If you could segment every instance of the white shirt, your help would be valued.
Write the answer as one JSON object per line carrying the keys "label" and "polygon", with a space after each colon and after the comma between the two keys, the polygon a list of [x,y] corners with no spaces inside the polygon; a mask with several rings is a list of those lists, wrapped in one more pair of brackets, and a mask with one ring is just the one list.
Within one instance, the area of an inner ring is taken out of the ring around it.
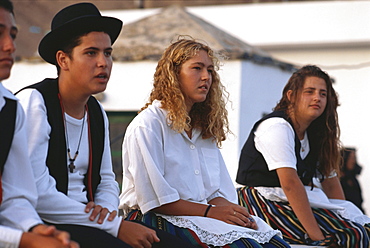
{"label": "white shirt", "polygon": [[[0,248],[4,244],[10,245],[7,247],[18,247],[22,231],[28,231],[32,226],[43,223],[35,210],[37,199],[37,192],[34,178],[27,154],[26,126],[24,112],[19,103],[17,103],[16,122],[12,144],[6,161],[4,166],[4,170],[1,178],[2,182],[3,198],[0,207]],[[16,100],[13,94],[11,93],[0,83],[0,111],[5,105],[5,97]],[[10,246],[11,243],[15,246]],[[3,227],[8,226],[12,228]],[[19,230],[11,229],[15,228]]]}
{"label": "white shirt", "polygon": [[2,226],[0,226],[0,247],[3,248],[18,248],[19,246],[22,234],[22,231],[8,227]]}
{"label": "white shirt", "polygon": [[[274,117],[266,120],[260,123],[255,132],[255,137],[254,139],[256,148],[263,156],[267,164],[270,171],[280,168],[286,167],[293,168],[297,170],[296,165],[297,161],[295,153],[295,135],[294,131],[292,127],[285,119],[278,117]],[[309,152],[309,146],[307,134],[306,132],[304,138],[301,142],[306,149],[301,149],[300,154],[303,160]]]}
{"label": "white shirt", "polygon": [[[48,151],[49,136],[51,129],[47,119],[47,112],[43,97],[40,92],[35,89],[26,89],[17,94],[24,109],[27,117],[28,126],[29,148],[29,155],[36,179],[39,196],[39,200],[37,206],[37,210],[41,217],[46,221],[57,224],[76,224],[94,227],[105,230],[115,236],[117,236],[122,217],[117,217],[112,221],[106,221],[102,224],[98,224],[96,220],[93,222],[89,220],[90,213],[85,213],[84,210],[86,205],[82,202],[87,202],[86,194],[84,191],[83,174],[87,172],[89,151],[88,149],[87,118],[85,120],[82,138],[78,156],[75,162],[76,168],[73,173],[68,172],[69,177],[68,196],[56,190],[55,179],[51,176],[45,163]],[[119,201],[118,197],[119,193],[118,183],[116,182],[112,167],[110,150],[108,124],[108,118],[103,110],[104,117],[105,133],[105,141],[100,174],[101,180],[94,197],[95,203],[107,208],[111,211],[117,210]],[[67,127],[71,156],[74,156],[77,146],[83,121],[65,115]]]}
{"label": "white shirt", "polygon": [[[262,121],[255,132],[255,144],[256,148],[263,156],[267,164],[270,171],[279,168],[287,167],[296,169],[295,140],[294,142],[295,136],[293,128],[285,119],[278,117],[275,117]],[[306,193],[311,207],[329,209],[346,218],[364,225],[366,223],[370,223],[370,218],[362,213],[355,205],[348,201],[333,199],[329,199],[321,189],[317,188],[312,189],[311,186],[305,186]],[[267,199],[272,201],[287,202],[288,200],[282,188],[280,187],[255,187],[256,190]],[[301,145],[304,149],[300,149],[300,155],[303,160],[309,152],[309,143],[307,133],[305,133],[304,139],[300,141]],[[334,171],[327,177],[329,178],[337,176],[336,172]]]}
{"label": "white shirt", "polygon": [[[219,150],[212,139],[202,139],[199,130],[193,130],[191,140],[185,132],[179,133],[173,130],[167,120],[167,111],[162,109],[159,101],[154,101],[150,106],[139,114],[130,124],[126,131],[123,146],[123,180],[122,193],[120,197],[120,208],[123,208],[125,213],[134,208],[139,208],[144,213],[152,209],[168,203],[174,202],[180,199],[204,204],[217,197],[222,197],[237,204],[237,197],[236,190],[228,173],[226,166]],[[258,231],[229,224],[215,219],[196,216],[175,216],[161,215],[175,226],[192,229],[204,243],[221,246],[234,241],[243,237],[255,239],[259,242],[267,242],[273,236],[280,232],[272,230],[266,223],[256,217],[257,224],[260,228]]]}

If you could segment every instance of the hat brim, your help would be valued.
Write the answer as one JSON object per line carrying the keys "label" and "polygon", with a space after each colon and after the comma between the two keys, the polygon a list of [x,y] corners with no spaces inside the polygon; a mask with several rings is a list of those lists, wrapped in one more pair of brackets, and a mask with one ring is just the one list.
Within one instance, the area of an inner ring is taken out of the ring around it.
{"label": "hat brim", "polygon": [[116,18],[111,17],[97,16],[93,16],[89,17],[86,17],[71,21],[53,30],[46,35],[40,42],[38,49],[39,55],[47,62],[56,65],[56,52],[64,46],[66,41],[73,37],[84,33],[89,32],[96,30],[105,32],[109,35],[111,40],[111,44],[113,44],[119,35],[122,27],[122,21]]}

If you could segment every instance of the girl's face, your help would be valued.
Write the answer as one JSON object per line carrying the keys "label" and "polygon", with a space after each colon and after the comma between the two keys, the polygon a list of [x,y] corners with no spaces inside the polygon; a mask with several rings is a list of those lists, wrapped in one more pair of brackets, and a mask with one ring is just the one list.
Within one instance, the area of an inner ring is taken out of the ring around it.
{"label": "girl's face", "polygon": [[[326,107],[327,101],[327,89],[325,80],[317,77],[312,76],[306,78],[301,92],[298,93],[295,112],[294,111],[295,118],[299,121],[311,122],[320,116],[324,111]],[[288,97],[290,100],[291,91],[288,91]]]}
{"label": "girl's face", "polygon": [[187,110],[189,113],[194,103],[202,102],[206,100],[207,95],[210,89],[212,82],[212,73],[214,69],[213,61],[204,50],[200,50],[196,55],[182,64],[179,75],[180,87],[183,94],[184,95],[187,108]]}

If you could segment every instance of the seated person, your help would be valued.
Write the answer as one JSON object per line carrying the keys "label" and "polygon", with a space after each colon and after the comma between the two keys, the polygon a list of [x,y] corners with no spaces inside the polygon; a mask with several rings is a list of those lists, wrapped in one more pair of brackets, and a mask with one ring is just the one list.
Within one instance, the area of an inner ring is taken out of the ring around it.
{"label": "seated person", "polygon": [[195,40],[183,38],[175,42],[168,47],[158,63],[154,78],[154,85],[149,101],[136,118],[130,123],[125,135],[123,145],[123,182],[120,206],[128,216],[128,219],[137,219],[155,227],[160,227],[181,238],[201,247],[290,247],[279,236],[280,232],[271,228],[257,217],[250,216],[246,210],[237,204],[236,191],[218,148],[228,132],[228,125],[224,87],[221,83],[217,70],[220,65],[215,53],[206,45]]}
{"label": "seated person", "polygon": [[73,248],[77,248],[78,244],[69,240],[69,233],[58,231],[55,227],[45,225],[38,215],[35,209],[37,201],[37,193],[36,186],[31,167],[27,154],[26,127],[24,112],[14,95],[3,86],[1,81],[9,77],[12,66],[14,62],[15,41],[18,31],[15,23],[12,2],[8,0],[0,0],[0,25],[1,29],[0,36],[0,145],[0,247],[21,248],[39,248],[43,247],[54,248],[68,247]]}
{"label": "seated person", "polygon": [[58,12],[53,19],[51,30],[39,43],[39,53],[44,60],[56,66],[58,71],[58,79],[46,79],[39,83],[27,87],[17,94],[25,110],[28,124],[29,154],[36,180],[39,193],[37,210],[43,220],[55,224],[58,228],[68,231],[81,247],[110,247],[171,247],[172,240],[178,247],[182,247],[176,238],[160,230],[154,230],[141,224],[123,220],[117,216],[119,190],[112,168],[107,117],[101,105],[92,95],[104,91],[109,80],[112,66],[112,45],[121,31],[122,22],[115,18],[102,16],[97,8],[92,3],[78,3],[67,7]]}
{"label": "seated person", "polygon": [[[361,248],[369,247],[370,218],[363,215],[359,209],[349,202],[344,200],[344,195],[336,172],[339,171],[340,154],[339,139],[339,129],[337,115],[338,98],[328,74],[317,67],[309,65],[301,68],[293,74],[284,88],[281,99],[272,113],[264,117],[255,124],[241,152],[237,177],[237,183],[247,186],[238,190],[240,204],[246,207],[250,214],[258,215],[274,228],[280,229],[285,239],[294,244],[325,245],[332,247]],[[314,177],[320,178],[322,190],[313,186]]]}

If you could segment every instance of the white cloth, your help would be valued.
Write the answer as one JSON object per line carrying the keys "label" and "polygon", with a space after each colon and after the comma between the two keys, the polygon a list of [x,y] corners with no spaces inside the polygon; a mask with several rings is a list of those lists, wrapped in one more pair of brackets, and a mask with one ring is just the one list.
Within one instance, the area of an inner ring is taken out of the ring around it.
{"label": "white cloth", "polygon": [[[279,117],[275,117],[265,120],[260,124],[255,132],[255,144],[256,148],[263,156],[266,161],[270,171],[279,168],[287,167],[296,169],[296,162],[294,142],[294,131],[291,125],[285,120]],[[370,222],[370,218],[362,213],[355,205],[348,201],[336,199],[329,199],[321,189],[315,188],[311,190],[311,186],[305,186],[306,191],[308,198],[311,207],[328,209],[338,213],[343,217],[359,223],[363,225]],[[258,192],[268,200],[275,201],[287,202],[288,200],[282,188],[278,187],[254,187]],[[306,144],[304,151],[300,151],[301,158],[304,159],[307,155],[309,151],[309,145],[307,135],[306,133],[305,136],[301,143]],[[328,178],[336,176],[335,171],[328,176]]]}
{"label": "white cloth", "polygon": [[0,247],[3,248],[18,248],[21,239],[22,233],[22,231],[15,229],[3,226],[0,226]]}
{"label": "white cloth", "polygon": [[[37,192],[32,170],[29,161],[26,150],[27,150],[26,127],[24,112],[19,103],[17,103],[17,112],[15,128],[12,144],[6,161],[4,167],[2,178],[3,199],[0,208],[0,225],[10,226],[21,230],[26,231],[31,227],[42,222],[35,210],[35,208],[37,201]],[[4,88],[0,82],[0,109],[4,108],[5,102],[4,97],[15,99],[14,95]]]}
{"label": "white cloth", "polygon": [[[194,130],[191,139],[184,133],[179,133],[172,130],[167,120],[167,111],[160,108],[160,101],[155,101],[136,117],[127,128],[123,144],[123,182],[120,206],[126,214],[130,209],[140,209],[144,213],[152,209],[168,203],[174,202],[180,199],[204,204],[217,197],[222,197],[237,204],[237,194],[219,150],[212,139],[202,139],[199,130]],[[176,226],[189,228],[196,233],[203,243],[221,246],[230,243],[242,237],[255,239],[258,243],[267,243],[272,237],[280,232],[272,229],[256,217],[259,227],[257,231],[232,225],[210,218],[191,216],[173,216],[161,215]]]}
{"label": "white cloth", "polygon": [[[4,166],[4,170],[1,178],[2,182],[3,198],[0,207],[0,247],[18,247],[22,231],[27,231],[33,226],[42,223],[42,222],[35,209],[37,201],[37,192],[34,178],[30,163],[26,151],[27,147],[25,118],[23,109],[19,103],[17,103],[16,122],[12,144],[6,161]],[[11,99],[17,100],[12,93],[10,93],[0,82],[0,112],[5,105],[5,101],[4,97]]]}
{"label": "white cloth", "polygon": [[[89,151],[88,146],[88,139],[87,120],[85,117],[84,129],[78,156],[75,161],[76,169],[73,173],[69,173],[68,196],[56,190],[55,179],[51,176],[45,163],[48,151],[49,136],[51,129],[47,119],[47,110],[41,93],[34,89],[26,89],[16,94],[25,110],[28,124],[29,155],[37,183],[37,187],[39,194],[39,200],[37,206],[37,210],[41,217],[46,221],[57,224],[75,224],[89,226],[105,230],[116,237],[122,218],[117,216],[113,221],[106,221],[102,224],[89,220],[90,213],[85,213],[86,191],[84,193],[83,174],[87,172]],[[111,211],[117,210],[119,201],[118,197],[119,193],[118,183],[116,182],[112,167],[109,141],[108,122],[105,112],[103,111],[104,116],[105,134],[105,141],[100,174],[101,180],[94,197],[95,203],[107,208]],[[71,155],[74,156],[77,147],[83,120],[77,120],[65,114]]]}

